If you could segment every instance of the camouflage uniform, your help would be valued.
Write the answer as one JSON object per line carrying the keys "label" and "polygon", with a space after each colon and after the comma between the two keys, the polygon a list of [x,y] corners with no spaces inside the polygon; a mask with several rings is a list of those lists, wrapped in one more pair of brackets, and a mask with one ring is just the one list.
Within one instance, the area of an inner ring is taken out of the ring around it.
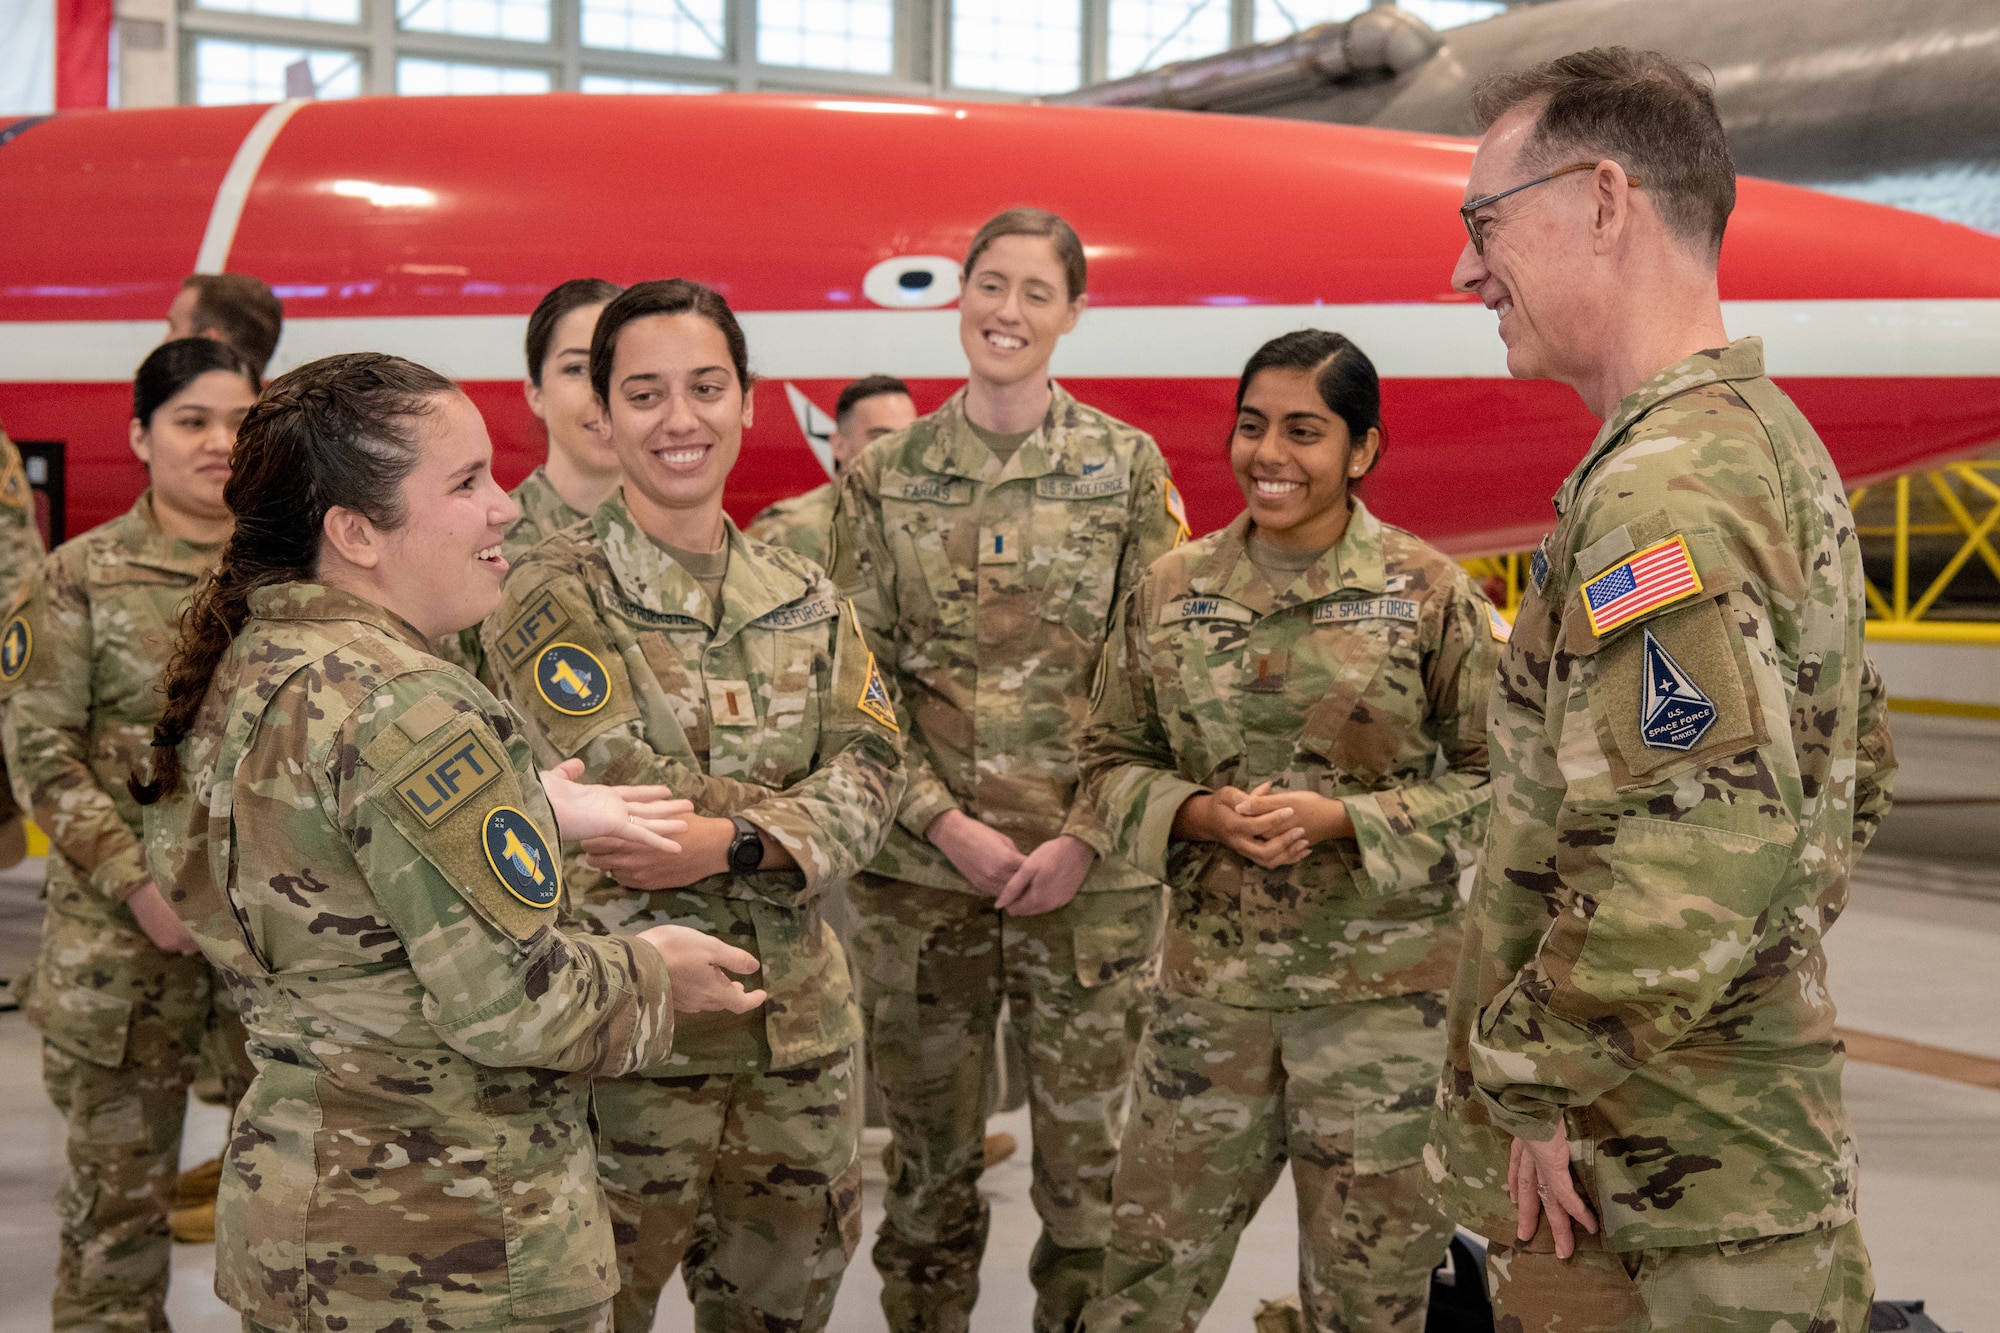
{"label": "camouflage uniform", "polygon": [[620,492],[591,518],[540,544],[510,575],[502,607],[487,621],[483,641],[504,693],[529,717],[546,762],[581,756],[590,781],[667,784],[708,816],[743,815],[793,855],[801,869],[709,878],[678,891],[629,890],[577,861],[570,864],[578,926],[610,936],[671,922],[704,930],[758,955],[770,1000],[760,1013],[686,1019],[671,1061],[595,1087],[601,1170],[618,1229],[621,1280],[616,1325],[627,1333],[649,1331],[661,1286],[682,1262],[701,1328],[811,1329],[823,1326],[859,1231],[860,1192],[850,1050],[859,1033],[845,957],[817,910],[820,896],[849,877],[876,850],[902,788],[898,738],[868,649],[818,568],[728,527],[729,557],[720,606],[636,524]]}
{"label": "camouflage uniform", "polygon": [[568,933],[557,927],[562,890],[553,819],[517,717],[463,673],[434,659],[415,629],[376,604],[312,583],[286,583],[252,593],[250,619],[217,669],[194,733],[183,747],[184,791],[147,811],[147,846],[173,904],[242,1005],[258,1070],[227,1144],[217,1217],[217,1293],[254,1323],[279,1330],[533,1330],[598,1326],[617,1283],[611,1224],[596,1177],[588,1116],[588,1081],[663,1060],[675,1035],[668,978],[659,954],[643,943]]}
{"label": "camouflage uniform", "polygon": [[[548,536],[587,517],[569,506],[548,479],[545,467],[537,466],[509,495],[521,507],[520,517],[506,530],[501,546],[503,558],[512,564]],[[485,663],[478,625],[442,640],[437,655],[468,672],[492,688],[494,683]]]}
{"label": "camouflage uniform", "polygon": [[1090,821],[1072,808],[1077,778],[1075,747],[1116,596],[1186,531],[1166,464],[1150,437],[1080,403],[1058,387],[1045,421],[1003,465],[970,429],[961,392],[904,431],[879,439],[843,470],[835,563],[879,657],[900,687],[899,711],[909,729],[908,791],[882,853],[853,888],[855,944],[871,1063],[892,1134],[886,1218],[873,1253],[891,1329],[964,1329],[974,1303],[990,1214],[978,1191],[988,1091],[966,1072],[988,1067],[1002,995],[1026,1046],[1033,1133],[1033,1200],[1044,1227],[1031,1260],[1038,1330],[1071,1327],[1095,1289],[1110,1228],[1110,1187],[1140,997],[1155,960],[1162,894],[1154,878],[1120,862],[1099,860],[1071,905],[1049,914],[1009,917],[976,892],[923,833],[939,814],[959,808],[1011,837],[1024,852]]}
{"label": "camouflage uniform", "polygon": [[[1157,560],[1119,616],[1082,757],[1084,784],[1104,822],[1097,845],[1167,879],[1171,892],[1161,997],[1140,1049],[1132,1115],[1121,1144],[1102,1297],[1087,1312],[1090,1329],[1193,1330],[1220,1289],[1243,1230],[1290,1158],[1299,1201],[1301,1305],[1308,1329],[1417,1333],[1424,1325],[1428,1279],[1451,1234],[1429,1198],[1419,1162],[1444,1049],[1444,993],[1460,940],[1459,882],[1483,833],[1487,796],[1485,715],[1498,635],[1504,626],[1456,563],[1405,531],[1379,522],[1357,499],[1342,540],[1286,586],[1278,587],[1246,556],[1249,516]],[[1172,842],[1172,820],[1188,797],[1228,785],[1248,790],[1263,783],[1342,799],[1355,836],[1321,844],[1294,866],[1265,871],[1223,844]]]}
{"label": "camouflage uniform", "polygon": [[[171,539],[159,530],[149,492],[129,512],[59,547],[23,592],[23,605],[0,626],[0,695],[6,698],[6,747],[21,799],[50,837],[45,925],[35,972],[19,989],[26,1015],[43,1035],[44,1084],[67,1123],[68,1171],[57,1198],[61,1227],[53,1320],[55,1328],[163,1329],[169,1263],[168,1211],[173,1203],[185,1102],[207,1028],[225,1027],[241,1051],[241,1030],[232,1013],[218,1007],[209,967],[201,958],[164,953],[153,944],[124,903],[151,880],[140,837],[141,816],[124,783],[136,764],[146,758],[162,702],[157,687],[179,614],[197,581],[214,564],[220,547]],[[248,1074],[225,1063],[226,1096],[241,1096]]]}
{"label": "camouflage uniform", "polygon": [[[44,556],[44,545],[36,516],[34,495],[19,450],[0,427],[0,604],[12,605],[18,589],[33,574]],[[7,777],[4,763],[0,763],[0,827],[20,817],[22,812]]]}
{"label": "camouflage uniform", "polygon": [[771,544],[786,547],[825,569],[831,556],[831,536],[838,491],[836,482],[830,481],[803,494],[778,501],[759,512],[746,530],[752,536]]}
{"label": "camouflage uniform", "polygon": [[[1840,1094],[1842,1058],[1821,937],[1845,905],[1849,870],[1886,811],[1894,763],[1879,680],[1863,657],[1863,578],[1854,524],[1833,464],[1809,424],[1764,374],[1761,342],[1747,338],[1668,367],[1624,399],[1556,497],[1557,525],[1533,561],[1533,581],[1501,664],[1492,718],[1493,813],[1452,997],[1448,1064],[1426,1162],[1449,1213],[1492,1239],[1503,1308],[1569,1307],[1561,1325],[1604,1308],[1581,1269],[1611,1278],[1663,1328],[1691,1291],[1729,1327],[1774,1327],[1738,1309],[1752,1255],[1806,1232],[1824,1282],[1784,1314],[1792,1328],[1864,1328],[1870,1276],[1853,1220],[1857,1161]],[[1575,1174],[1602,1227],[1567,1266],[1547,1259],[1549,1231],[1517,1248],[1506,1184],[1510,1138],[1549,1139],[1562,1116]],[[1575,1302],[1548,1285],[1578,1272]]]}

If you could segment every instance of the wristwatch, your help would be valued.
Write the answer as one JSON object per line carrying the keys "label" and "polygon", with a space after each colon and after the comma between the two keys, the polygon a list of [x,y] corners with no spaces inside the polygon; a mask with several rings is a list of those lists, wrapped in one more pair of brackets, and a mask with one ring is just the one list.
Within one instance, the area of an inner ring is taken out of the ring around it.
{"label": "wristwatch", "polygon": [[730,872],[737,874],[747,874],[756,871],[764,858],[765,850],[761,835],[756,826],[742,816],[735,816],[731,820],[736,831],[728,847],[727,859]]}

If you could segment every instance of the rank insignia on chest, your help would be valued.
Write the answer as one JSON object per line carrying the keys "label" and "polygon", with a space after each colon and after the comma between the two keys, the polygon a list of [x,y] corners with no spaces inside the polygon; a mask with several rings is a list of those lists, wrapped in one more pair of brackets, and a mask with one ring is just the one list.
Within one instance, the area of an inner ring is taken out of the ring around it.
{"label": "rank insignia on chest", "polygon": [[1622,560],[1584,584],[1582,592],[1585,609],[1594,635],[1601,637],[1651,611],[1699,594],[1703,588],[1682,535],[1677,533]]}
{"label": "rank insignia on chest", "polygon": [[485,855],[497,880],[517,899],[532,907],[546,909],[555,906],[561,891],[560,873],[556,857],[532,820],[523,811],[503,805],[490,811],[483,823],[482,836]]}
{"label": "rank insignia on chest", "polygon": [[1552,533],[1544,536],[1531,557],[1530,566],[1530,577],[1537,593],[1543,592],[1549,571],[1549,560],[1547,554],[1547,547]]}
{"label": "rank insignia on chest", "polygon": [[12,682],[20,678],[27,668],[32,655],[32,631],[26,618],[16,614],[0,632],[0,682]]}
{"label": "rank insignia on chest", "polygon": [[881,725],[892,731],[899,731],[892,702],[872,652],[868,656],[863,689],[856,706],[863,713]]}
{"label": "rank insignia on chest", "polygon": [[1019,558],[1017,535],[1005,529],[1000,529],[982,533],[980,539],[980,565],[1005,565],[1017,563]]}
{"label": "rank insignia on chest", "polygon": [[1512,626],[1498,609],[1489,604],[1486,609],[1489,623],[1489,630],[1496,641],[1503,643],[1510,641]]}
{"label": "rank insignia on chest", "polygon": [[604,706],[610,699],[608,674],[602,663],[589,651],[573,643],[556,643],[544,650],[536,660],[534,674],[537,691],[548,706],[565,715],[582,716],[592,714]]}
{"label": "rank insignia on chest", "polygon": [[712,679],[708,681],[710,724],[716,727],[751,727],[756,725],[758,720],[752,688],[747,680],[736,681]]}
{"label": "rank insignia on chest", "polygon": [[1651,633],[1649,628],[1643,631],[1645,683],[1642,690],[1640,727],[1642,740],[1647,747],[1685,752],[1696,746],[1717,719],[1717,707]]}

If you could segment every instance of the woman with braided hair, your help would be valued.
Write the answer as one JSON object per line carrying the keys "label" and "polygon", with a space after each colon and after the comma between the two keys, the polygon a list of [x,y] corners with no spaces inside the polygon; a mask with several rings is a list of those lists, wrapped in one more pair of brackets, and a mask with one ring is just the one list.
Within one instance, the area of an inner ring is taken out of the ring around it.
{"label": "woman with braided hair", "polygon": [[491,446],[476,409],[446,378],[397,357],[357,353],[315,361],[275,381],[243,423],[224,497],[237,522],[212,578],[197,593],[168,668],[150,779],[133,776],[157,880],[193,939],[239,997],[257,1074],[239,1109],[224,1163],[218,1210],[217,1292],[255,1328],[604,1329],[616,1273],[587,1114],[589,1079],[659,1062],[671,1047],[674,1011],[745,1010],[763,1001],[722,972],[755,970],[748,954],[675,925],[619,939],[574,936],[556,926],[563,889],[559,836],[620,838],[671,855],[688,806],[661,787],[586,787],[570,765],[538,775],[512,715],[469,675],[431,655],[428,644],[482,619],[500,599],[502,534],[519,512],[490,475]]}

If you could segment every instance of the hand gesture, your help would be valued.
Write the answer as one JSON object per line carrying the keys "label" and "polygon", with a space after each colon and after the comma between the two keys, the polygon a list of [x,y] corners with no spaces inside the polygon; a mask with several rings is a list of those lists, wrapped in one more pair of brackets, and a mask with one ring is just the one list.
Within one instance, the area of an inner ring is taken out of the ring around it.
{"label": "hand gesture", "polygon": [[935,818],[926,830],[926,839],[941,850],[977,891],[997,898],[1003,893],[1026,859],[1008,836],[959,810],[949,810]]}
{"label": "hand gesture", "polygon": [[661,853],[678,854],[682,847],[667,835],[684,832],[692,806],[689,801],[671,799],[670,789],[664,786],[608,786],[578,782],[586,766],[581,759],[571,758],[539,776],[563,834],[572,841],[606,840],[635,843]]}
{"label": "hand gesture", "polygon": [[154,883],[149,882],[126,899],[126,904],[150,941],[164,953],[191,955],[201,952],[199,946]]}
{"label": "hand gesture", "polygon": [[1353,824],[1343,801],[1308,791],[1270,791],[1267,782],[1237,804],[1237,813],[1247,818],[1254,818],[1282,809],[1291,809],[1293,826],[1304,832],[1308,843],[1315,844],[1354,836]]}
{"label": "hand gesture", "polygon": [[1554,1137],[1544,1143],[1515,1138],[1511,1144],[1508,1192],[1517,1209],[1517,1238],[1524,1242],[1534,1237],[1542,1211],[1546,1210],[1558,1258],[1567,1258],[1575,1252],[1573,1220],[1593,1235],[1598,1229],[1593,1213],[1577,1191],[1571,1175],[1565,1124],[1559,1115]]}
{"label": "hand gesture", "polygon": [[1035,915],[1059,909],[1073,900],[1096,858],[1095,850],[1074,835],[1061,835],[1042,844],[1024,858],[998,896],[997,906],[1015,916]]}
{"label": "hand gesture", "polygon": [[639,938],[652,946],[665,961],[672,984],[672,1004],[677,1013],[727,1012],[742,1014],[754,1010],[765,1002],[768,994],[762,988],[751,992],[727,973],[750,974],[761,967],[755,956],[702,932],[678,925],[661,925],[641,932]]}
{"label": "hand gesture", "polygon": [[1205,841],[1222,843],[1255,864],[1270,869],[1291,865],[1304,858],[1312,846],[1297,821],[1290,796],[1255,815],[1242,813],[1245,802],[1268,795],[1271,784],[1267,781],[1248,794],[1232,786],[1188,798],[1176,813],[1172,835],[1184,841]]}

